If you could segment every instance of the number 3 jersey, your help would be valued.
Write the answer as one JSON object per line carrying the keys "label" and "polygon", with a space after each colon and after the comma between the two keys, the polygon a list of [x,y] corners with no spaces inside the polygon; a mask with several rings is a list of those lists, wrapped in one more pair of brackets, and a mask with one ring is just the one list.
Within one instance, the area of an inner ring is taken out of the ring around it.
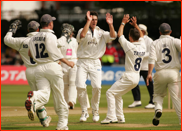
{"label": "number 3 jersey", "polygon": [[159,39],[156,40],[151,44],[149,58],[149,64],[155,64],[155,70],[168,69],[180,69],[179,52],[181,52],[181,40],[179,39],[174,38],[168,35],[161,35]]}
{"label": "number 3 jersey", "polygon": [[13,38],[12,36],[12,32],[8,32],[4,38],[4,41],[6,45],[18,51],[19,51],[19,53],[23,61],[25,66],[28,68],[28,67],[32,67],[37,65],[38,64],[34,62],[33,59],[28,56],[29,44],[29,42],[32,36],[36,35],[39,32],[32,32],[27,34],[28,37],[19,37]]}
{"label": "number 3 jersey", "polygon": [[53,34],[54,32],[53,30],[47,29],[41,29],[39,33],[38,34],[31,38],[30,43],[30,48],[31,54],[33,58],[38,64],[45,63],[54,62],[58,60],[63,58],[63,56],[57,46],[58,45],[57,41],[57,37]]}
{"label": "number 3 jersey", "polygon": [[143,38],[139,38],[139,41],[137,42],[132,42],[132,43],[127,40],[126,39],[123,34],[118,40],[120,43],[122,47],[125,52],[126,56],[125,54],[125,68],[126,72],[136,72],[136,73],[140,71],[142,61],[144,56],[146,52],[146,47],[145,42]]}

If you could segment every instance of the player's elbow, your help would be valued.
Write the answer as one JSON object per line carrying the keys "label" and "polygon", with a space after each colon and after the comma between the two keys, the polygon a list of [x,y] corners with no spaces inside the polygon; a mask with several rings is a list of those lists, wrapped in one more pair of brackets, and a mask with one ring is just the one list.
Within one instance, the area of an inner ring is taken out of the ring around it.
{"label": "player's elbow", "polygon": [[84,38],[85,36],[85,34],[81,33],[80,36],[80,38]]}

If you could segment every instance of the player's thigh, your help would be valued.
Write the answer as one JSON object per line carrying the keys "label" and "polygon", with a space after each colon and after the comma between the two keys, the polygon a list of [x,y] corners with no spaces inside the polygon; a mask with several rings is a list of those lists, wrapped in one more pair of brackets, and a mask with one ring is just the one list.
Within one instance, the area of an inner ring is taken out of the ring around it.
{"label": "player's thigh", "polygon": [[70,68],[69,73],[69,82],[74,82],[76,80],[77,66],[76,65],[72,68]]}
{"label": "player's thigh", "polygon": [[180,90],[181,92],[181,79],[180,74],[178,70],[171,70],[170,73],[172,75],[168,76],[170,77],[169,80],[170,78],[169,82],[170,81],[168,85],[169,90],[171,94],[171,95],[180,97],[181,95]]}
{"label": "player's thigh", "polygon": [[84,68],[80,66],[77,67],[76,80],[76,87],[81,88],[86,88],[85,84],[88,76],[88,71]]}
{"label": "player's thigh", "polygon": [[164,97],[167,93],[168,78],[165,76],[167,74],[162,74],[165,72],[157,71],[154,75],[153,79],[154,81],[153,86],[154,84],[154,96],[158,95]]}
{"label": "player's thigh", "polygon": [[[132,77],[132,75],[124,74],[121,79],[115,82],[111,87],[112,88],[109,88],[107,92],[110,92],[115,95],[123,95],[130,91],[132,89],[137,85],[137,82],[134,82],[131,77]],[[139,74],[137,79],[138,79],[139,82]]]}
{"label": "player's thigh", "polygon": [[35,68],[34,67],[32,68],[27,68],[25,72],[26,78],[30,87],[32,91],[36,91],[37,90],[35,78]]}
{"label": "player's thigh", "polygon": [[101,86],[102,74],[101,67],[99,66],[94,68],[90,70],[89,69],[89,74],[91,82],[92,87],[95,88],[101,88]]}

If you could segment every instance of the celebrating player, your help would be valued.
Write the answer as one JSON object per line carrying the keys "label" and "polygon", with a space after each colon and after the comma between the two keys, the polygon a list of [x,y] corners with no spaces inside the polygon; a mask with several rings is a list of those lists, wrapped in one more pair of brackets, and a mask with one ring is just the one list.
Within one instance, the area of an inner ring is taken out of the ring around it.
{"label": "celebrating player", "polygon": [[[141,24],[138,25],[144,36],[145,43],[146,45],[146,52],[145,57],[144,57],[141,65],[140,76],[142,76],[143,77],[145,82],[146,82],[146,80],[148,73],[148,58],[149,54],[150,46],[153,41],[150,37],[148,37],[147,27],[145,25]],[[131,108],[139,106],[141,106],[142,102],[141,104],[141,98],[139,84],[134,88],[132,89],[132,93],[134,98],[134,102],[130,105],[127,107]],[[149,104],[145,106],[146,109],[150,109],[155,107],[154,103],[153,102],[153,83],[154,82],[150,81],[148,86],[147,87],[149,94],[150,99]]]}
{"label": "celebrating player", "polygon": [[141,65],[142,60],[145,54],[146,50],[145,41],[144,43],[143,35],[137,24],[137,20],[136,17],[132,17],[130,24],[135,27],[129,30],[129,38],[130,42],[124,37],[123,32],[125,24],[129,22],[129,14],[125,14],[123,18],[119,29],[118,34],[119,41],[126,54],[125,61],[125,72],[120,79],[121,80],[116,81],[107,91],[106,93],[108,108],[107,114],[106,118],[102,121],[101,120],[101,124],[117,123],[117,122],[121,123],[125,123],[125,118],[123,112],[123,100],[121,96],[125,94],[137,85],[139,81],[139,73]]}
{"label": "celebrating player", "polygon": [[[26,70],[25,75],[26,73],[26,78],[30,87],[32,91],[34,91],[38,90],[36,86],[35,77],[34,72],[35,74],[35,68],[37,64],[37,63],[33,61],[33,59],[28,56],[29,44],[29,40],[30,40],[32,36],[36,35],[39,31],[39,26],[40,26],[38,22],[34,21],[29,22],[29,23],[27,26],[28,32],[27,37],[15,38],[12,37],[16,32],[19,27],[21,26],[21,22],[19,20],[15,20],[10,26],[10,29],[8,33],[6,35],[4,39],[5,44],[10,47],[18,51],[19,51],[21,57],[27,69]],[[47,116],[47,114],[46,110],[44,106],[42,106],[36,110],[37,114],[38,117],[40,121],[43,126],[44,127],[48,127],[51,120],[51,117],[49,116]],[[34,120],[30,118],[32,117],[28,117],[32,120]]]}
{"label": "celebrating player", "polygon": [[159,120],[162,114],[162,108],[163,100],[167,93],[167,87],[168,89],[173,103],[175,108],[175,109],[177,116],[178,114],[180,126],[181,124],[181,79],[179,71],[181,66],[179,60],[178,53],[181,52],[181,40],[176,38],[171,37],[170,35],[172,31],[170,25],[166,23],[162,23],[159,28],[160,35],[159,39],[155,40],[152,44],[150,49],[149,60],[149,69],[147,79],[147,84],[149,84],[149,79],[151,82],[152,78],[152,71],[154,67],[154,63],[156,72],[153,77],[154,83],[154,96],[153,101],[155,105],[155,113],[153,121],[153,125],[157,126],[159,124]]}
{"label": "celebrating player", "polygon": [[[77,51],[78,45],[77,40],[73,37],[74,33],[74,27],[72,25],[65,23],[64,23],[62,27],[62,37],[58,39],[58,47],[59,47],[64,58],[65,58],[70,61],[74,62],[76,65],[77,60]],[[66,101],[69,106],[70,109],[73,109],[75,104],[76,104],[77,92],[75,83],[76,77],[77,66],[75,65],[73,68],[72,68],[67,65],[63,63],[61,63],[61,65],[63,69],[64,74],[63,78],[64,82],[64,96]]]}
{"label": "celebrating player", "polygon": [[77,97],[82,109],[82,114],[80,118],[80,121],[86,121],[89,116],[87,109],[87,98],[86,85],[85,83],[87,79],[88,73],[89,75],[91,80],[92,90],[92,94],[91,105],[92,109],[93,119],[94,122],[99,121],[99,106],[101,90],[101,73],[102,75],[101,68],[101,63],[99,59],[101,57],[102,57],[106,49],[106,43],[107,43],[115,39],[116,39],[117,35],[114,29],[113,24],[113,17],[108,12],[106,15],[106,22],[107,22],[109,26],[110,32],[100,29],[97,25],[98,20],[98,16],[97,12],[92,11],[88,11],[86,15],[86,23],[84,27],[79,30],[77,36],[77,40],[79,44],[77,54],[78,59],[77,64],[77,74],[76,79],[77,93],[78,93]]}
{"label": "celebrating player", "polygon": [[[54,102],[54,107],[56,112],[59,117],[59,118],[56,130],[68,130],[67,123],[68,125],[68,113],[69,111],[67,107],[67,104],[64,98],[64,93],[63,76],[62,69],[60,65],[55,61],[59,60],[67,64],[68,66],[73,67],[75,63],[66,60],[61,54],[60,50],[57,47],[57,39],[55,35],[52,33],[54,33],[53,28],[53,21],[57,19],[56,18],[49,15],[50,14],[46,14],[41,17],[40,21],[42,28],[38,34],[34,36],[30,39],[30,50],[29,55],[38,63],[35,72],[36,86],[37,84],[38,91],[32,91],[28,92],[28,96],[26,101],[25,102],[26,109],[28,110],[29,116],[33,117],[34,119],[34,114],[37,108],[46,104],[49,100],[50,94],[50,90],[52,90],[52,94]],[[41,99],[36,99],[39,97]]]}

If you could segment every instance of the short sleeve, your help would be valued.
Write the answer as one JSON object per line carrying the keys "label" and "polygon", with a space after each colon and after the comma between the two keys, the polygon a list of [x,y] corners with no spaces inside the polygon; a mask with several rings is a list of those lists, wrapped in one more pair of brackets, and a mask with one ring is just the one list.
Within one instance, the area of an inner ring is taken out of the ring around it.
{"label": "short sleeve", "polygon": [[50,33],[48,33],[46,39],[46,43],[45,41],[46,45],[46,48],[49,54],[51,59],[54,61],[59,60],[57,59],[62,59],[63,57],[63,56],[57,46],[58,45],[56,36],[54,34]]}
{"label": "short sleeve", "polygon": [[110,32],[106,31],[104,31],[103,36],[105,40],[106,43],[108,43],[116,39],[117,35],[116,31],[115,33],[115,37],[111,37],[110,34]]}
{"label": "short sleeve", "polygon": [[155,42],[152,42],[150,48],[149,56],[148,63],[151,64],[155,64],[155,61],[157,61],[156,52],[155,46]]}
{"label": "short sleeve", "polygon": [[125,53],[131,49],[131,48],[135,48],[133,47],[134,45],[125,38],[123,34],[122,36],[120,36],[118,40],[122,47],[125,52]]}
{"label": "short sleeve", "polygon": [[61,47],[65,46],[66,42],[66,40],[67,40],[65,36],[61,36],[58,40],[58,45],[57,46],[58,48]]}

